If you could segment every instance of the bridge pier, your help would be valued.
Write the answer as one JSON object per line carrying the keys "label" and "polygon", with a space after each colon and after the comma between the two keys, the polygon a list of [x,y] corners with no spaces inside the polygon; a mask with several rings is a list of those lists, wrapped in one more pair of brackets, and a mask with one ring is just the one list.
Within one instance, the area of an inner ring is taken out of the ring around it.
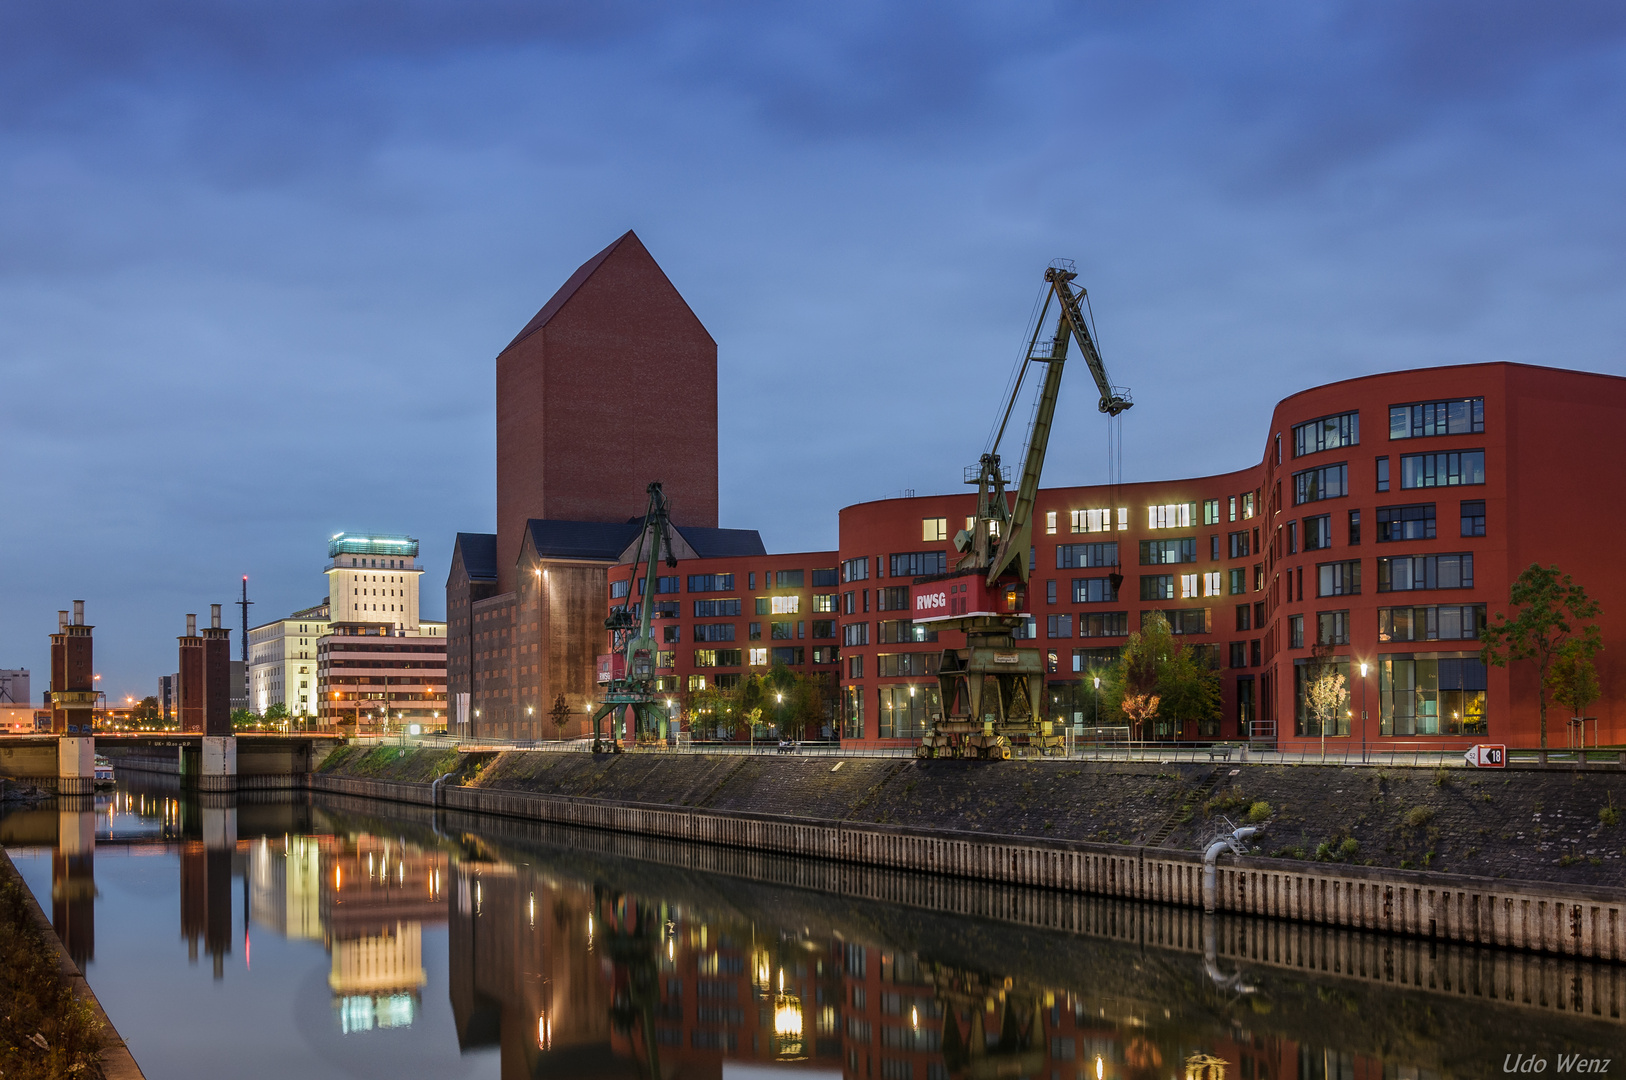
{"label": "bridge pier", "polygon": [[95,736],[71,736],[65,735],[58,738],[57,771],[57,793],[66,796],[94,794]]}
{"label": "bridge pier", "polygon": [[205,735],[202,739],[200,768],[198,778],[198,787],[201,792],[231,792],[237,790],[237,741],[235,736],[215,736]]}

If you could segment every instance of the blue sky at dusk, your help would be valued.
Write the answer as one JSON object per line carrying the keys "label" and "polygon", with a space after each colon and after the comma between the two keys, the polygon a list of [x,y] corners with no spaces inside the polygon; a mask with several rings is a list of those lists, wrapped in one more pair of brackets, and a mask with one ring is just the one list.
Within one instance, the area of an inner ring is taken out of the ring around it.
{"label": "blue sky at dusk", "polygon": [[[109,695],[147,694],[173,666],[184,614],[233,600],[240,574],[250,573],[256,623],[322,599],[326,537],[339,530],[405,531],[422,539],[428,615],[438,615],[454,532],[495,529],[493,358],[580,262],[634,228],[720,344],[722,525],[760,528],[771,551],[834,547],[839,507],[893,493],[952,490],[982,447],[1048,261],[1072,257],[1090,294],[1107,365],[1138,403],[1123,421],[1126,481],[1226,471],[1259,460],[1274,402],[1317,382],[1420,365],[1503,359],[1626,374],[1626,6],[1602,3],[723,4],[170,0],[69,4],[14,0],[0,7],[0,456],[5,476],[0,667],[28,666],[42,691],[56,609],[86,598]],[[1046,485],[1103,481],[1107,429],[1081,367],[1068,373]]]}

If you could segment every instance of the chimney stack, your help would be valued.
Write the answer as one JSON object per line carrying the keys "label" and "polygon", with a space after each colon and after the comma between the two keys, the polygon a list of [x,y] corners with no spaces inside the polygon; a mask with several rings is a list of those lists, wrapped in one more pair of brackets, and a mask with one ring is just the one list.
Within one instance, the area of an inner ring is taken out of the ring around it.
{"label": "chimney stack", "polygon": [[221,628],[221,604],[211,604],[211,627],[216,630]]}
{"label": "chimney stack", "polygon": [[59,631],[65,631],[69,623],[69,612],[66,610],[59,610]]}
{"label": "chimney stack", "polygon": [[81,600],[73,600],[73,625],[79,626],[84,625],[84,611],[85,601]]}
{"label": "chimney stack", "polygon": [[195,614],[188,614],[186,617],[186,637],[196,637],[196,620],[197,618]]}

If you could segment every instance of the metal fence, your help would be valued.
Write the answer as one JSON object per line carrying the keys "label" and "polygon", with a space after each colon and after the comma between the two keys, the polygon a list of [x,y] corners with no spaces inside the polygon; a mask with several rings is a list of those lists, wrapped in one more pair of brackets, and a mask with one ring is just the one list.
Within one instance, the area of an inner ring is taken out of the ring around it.
{"label": "metal fence", "polygon": [[[1285,751],[1242,744],[1221,744],[1200,747],[1126,743],[1103,740],[1097,743],[1075,743],[1060,755],[1027,759],[1062,763],[1082,761],[1144,763],[1327,765],[1392,768],[1469,768],[1462,750],[1441,750],[1425,744],[1360,751]],[[768,740],[755,743],[684,741],[676,745],[648,745],[627,748],[629,753],[656,754],[807,756],[850,758],[906,759],[916,757],[914,747],[855,747],[833,742],[810,741],[784,745]],[[349,739],[350,744],[418,746],[426,748],[554,753],[591,753],[592,739],[548,740],[537,741],[399,734],[358,736]],[[1561,769],[1582,766],[1626,765],[1626,752],[1617,749],[1549,750],[1547,767]],[[1540,764],[1540,752],[1533,749],[1509,749],[1508,763],[1530,768]]]}

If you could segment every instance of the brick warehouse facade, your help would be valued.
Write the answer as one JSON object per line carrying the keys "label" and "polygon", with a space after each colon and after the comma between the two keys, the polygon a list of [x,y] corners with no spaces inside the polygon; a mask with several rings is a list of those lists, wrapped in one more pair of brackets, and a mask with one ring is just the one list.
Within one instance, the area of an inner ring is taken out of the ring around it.
{"label": "brick warehouse facade", "polygon": [[[615,563],[645,508],[647,483],[661,480],[677,527],[717,531],[716,343],[634,233],[628,232],[580,267],[496,358],[497,533],[459,533],[447,582],[448,705],[454,734],[541,738],[559,731],[542,716],[562,693],[573,715],[593,699],[595,657],[602,650],[605,572]],[[659,422],[677,414],[683,423]]]}
{"label": "brick warehouse facade", "polygon": [[[1626,379],[1505,362],[1379,374],[1306,390],[1282,401],[1274,411],[1260,465],[1222,475],[1120,486],[1044,489],[1036,504],[1030,626],[1049,663],[1052,708],[1076,723],[1092,723],[1092,668],[1109,663],[1151,609],[1164,611],[1184,641],[1201,648],[1223,675],[1223,717],[1216,725],[1164,724],[1155,734],[1175,740],[1262,738],[1287,749],[1320,746],[1319,727],[1302,709],[1301,675],[1319,636],[1350,676],[1349,715],[1327,734],[1330,749],[1369,746],[1444,749],[1490,741],[1530,747],[1538,742],[1536,679],[1528,665],[1487,669],[1479,660],[1479,631],[1488,616],[1506,609],[1511,582],[1530,563],[1557,564],[1601,602],[1605,650],[1597,659],[1603,693],[1587,738],[1626,741],[1626,711],[1614,700],[1625,674],[1626,582],[1613,563],[1611,522],[1618,512],[1598,483],[1626,453]],[[912,577],[952,565],[951,537],[975,506],[971,494],[889,500],[846,507],[840,517],[844,734],[857,744],[900,745],[919,737],[939,649],[960,645],[956,632],[931,642],[898,606]],[[1566,716],[1549,703],[1549,745],[1566,745]],[[1125,579],[1115,595],[1107,575],[1115,570]]]}

